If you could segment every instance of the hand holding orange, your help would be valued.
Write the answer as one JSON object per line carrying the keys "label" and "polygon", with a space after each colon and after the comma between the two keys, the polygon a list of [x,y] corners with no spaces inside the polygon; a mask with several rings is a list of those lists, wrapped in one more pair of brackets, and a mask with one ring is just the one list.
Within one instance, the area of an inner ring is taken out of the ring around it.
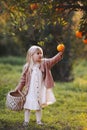
{"label": "hand holding orange", "polygon": [[63,52],[65,50],[65,46],[62,42],[61,44],[57,45],[57,51],[59,51]]}

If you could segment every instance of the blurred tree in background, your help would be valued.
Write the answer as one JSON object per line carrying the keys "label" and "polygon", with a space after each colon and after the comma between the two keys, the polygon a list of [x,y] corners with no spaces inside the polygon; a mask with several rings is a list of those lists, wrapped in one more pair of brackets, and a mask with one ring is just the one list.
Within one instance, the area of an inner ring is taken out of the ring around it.
{"label": "blurred tree in background", "polygon": [[[64,59],[52,69],[53,75],[53,76],[55,80],[68,81],[72,79],[71,71],[72,69],[73,59],[80,57],[87,57],[87,46],[86,46],[80,42],[82,42],[81,40],[87,38],[87,2],[84,0],[79,0],[81,1],[75,0],[46,0],[41,0],[43,1],[37,0],[23,0],[25,1],[19,0],[12,0],[14,1],[8,0],[2,0],[0,3],[0,56],[7,55],[15,55],[17,56],[22,55],[22,56],[26,54],[26,52],[31,45],[39,45],[43,47],[45,57],[51,57],[57,53],[56,47],[59,43],[63,42],[65,44],[66,48],[64,56]],[[75,39],[75,34],[76,30],[78,30],[83,33],[82,34],[82,39]],[[79,12],[76,16],[76,11],[77,13],[79,10]]]}

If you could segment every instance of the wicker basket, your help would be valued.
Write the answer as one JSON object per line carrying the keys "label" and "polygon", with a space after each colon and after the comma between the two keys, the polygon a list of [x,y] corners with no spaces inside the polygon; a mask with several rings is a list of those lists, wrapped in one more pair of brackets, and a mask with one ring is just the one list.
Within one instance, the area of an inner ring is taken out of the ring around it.
{"label": "wicker basket", "polygon": [[6,104],[7,108],[12,109],[10,110],[18,111],[22,110],[25,102],[25,97],[20,91],[16,92],[14,91],[12,91],[8,93],[6,99]]}

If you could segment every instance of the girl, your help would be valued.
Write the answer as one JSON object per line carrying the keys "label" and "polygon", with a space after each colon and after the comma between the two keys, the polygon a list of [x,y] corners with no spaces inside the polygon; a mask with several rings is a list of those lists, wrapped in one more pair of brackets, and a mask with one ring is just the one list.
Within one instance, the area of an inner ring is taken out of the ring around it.
{"label": "girl", "polygon": [[47,59],[43,58],[43,50],[38,46],[31,46],[27,53],[27,57],[26,58],[27,62],[24,66],[22,75],[19,83],[17,87],[16,86],[16,91],[22,91],[25,85],[26,96],[26,100],[24,106],[25,113],[24,116],[24,121],[23,125],[26,126],[28,126],[29,121],[30,117],[30,112],[31,110],[35,110],[36,112],[36,118],[37,124],[42,124],[41,120],[42,112],[42,107],[43,107],[50,104],[54,103],[56,100],[53,93],[52,88],[54,85],[54,83],[50,70],[56,63],[62,59],[63,52],[59,52],[57,55],[52,58]]}

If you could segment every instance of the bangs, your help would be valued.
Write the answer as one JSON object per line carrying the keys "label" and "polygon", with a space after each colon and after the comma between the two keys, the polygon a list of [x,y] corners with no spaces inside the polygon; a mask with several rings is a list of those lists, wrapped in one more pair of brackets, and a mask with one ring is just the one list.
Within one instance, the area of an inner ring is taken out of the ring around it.
{"label": "bangs", "polygon": [[36,51],[40,51],[43,56],[43,51],[41,47],[37,46],[33,46],[29,49],[30,55],[33,55]]}
{"label": "bangs", "polygon": [[29,62],[30,62],[30,58],[31,59],[33,54],[38,51],[42,54],[43,57],[43,51],[41,47],[37,46],[33,45],[35,46],[30,47],[27,52],[26,61]]}
{"label": "bangs", "polygon": [[37,48],[36,51],[40,52],[43,56],[43,52],[41,48]]}

